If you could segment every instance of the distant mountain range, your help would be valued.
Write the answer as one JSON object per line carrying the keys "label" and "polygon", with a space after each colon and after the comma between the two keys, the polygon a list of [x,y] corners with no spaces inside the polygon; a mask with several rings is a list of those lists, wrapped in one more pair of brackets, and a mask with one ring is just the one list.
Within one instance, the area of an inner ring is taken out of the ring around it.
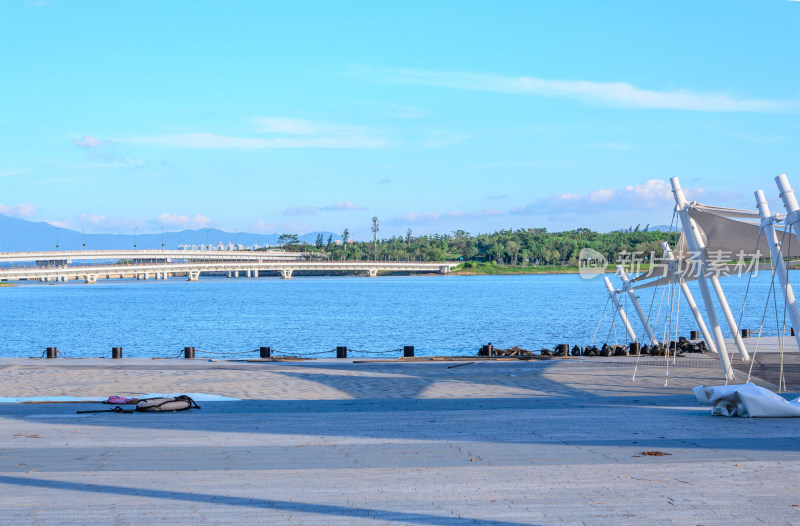
{"label": "distant mountain range", "polygon": [[[56,250],[56,245],[65,250],[81,250],[85,242],[85,249],[118,249],[133,248],[134,244],[140,249],[160,249],[162,245],[162,233],[133,235],[123,234],[85,234],[85,241],[82,232],[56,227],[44,222],[36,222],[13,218],[0,214],[0,252],[31,251],[47,251]],[[181,245],[219,244],[238,243],[245,246],[258,245],[276,245],[280,234],[257,234],[242,232],[237,233],[227,232],[214,228],[195,230],[185,230],[177,232],[164,232],[163,237],[164,248],[174,249]],[[311,232],[298,237],[299,240],[314,244],[318,234],[322,234],[325,241],[332,235],[334,240],[341,239],[339,235],[329,232]]]}

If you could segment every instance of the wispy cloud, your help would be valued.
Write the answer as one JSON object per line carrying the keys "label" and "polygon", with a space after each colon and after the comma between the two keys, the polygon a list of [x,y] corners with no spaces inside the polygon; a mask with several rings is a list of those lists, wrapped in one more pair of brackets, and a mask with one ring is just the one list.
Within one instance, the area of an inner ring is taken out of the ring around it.
{"label": "wispy cloud", "polygon": [[338,123],[315,121],[286,117],[257,117],[249,120],[255,135],[224,135],[202,132],[123,137],[116,139],[118,142],[187,149],[275,149],[310,148],[329,149],[381,149],[389,147],[390,140],[377,131],[369,128]]}
{"label": "wispy cloud", "polygon": [[325,206],[320,208],[320,210],[327,211],[351,211],[366,210],[366,207],[357,205],[349,201],[338,201],[331,205]]}
{"label": "wispy cloud", "polygon": [[79,215],[77,223],[84,228],[87,233],[125,233],[134,232],[135,229],[142,229],[147,226],[146,222],[139,219],[129,218],[110,218],[101,214],[86,214],[84,213]]}
{"label": "wispy cloud", "polygon": [[465,134],[436,131],[431,133],[431,137],[425,144],[426,147],[431,148],[445,148],[459,144],[469,139],[471,135]]}
{"label": "wispy cloud", "polygon": [[80,164],[74,165],[75,168],[82,169],[109,168],[123,168],[132,167],[136,168],[148,165],[143,160],[130,158],[124,158],[122,159],[112,160]]}
{"label": "wispy cloud", "polygon": [[[565,193],[537,200],[529,204],[509,210],[509,215],[524,215],[539,216],[545,214],[594,214],[608,212],[615,212],[632,208],[649,209],[662,209],[669,208],[674,202],[670,185],[666,180],[652,179],[640,184],[630,185],[620,188],[599,188],[586,193]],[[705,198],[715,195],[702,188],[685,189],[692,199]],[[733,197],[730,193],[726,197]]]}
{"label": "wispy cloud", "polygon": [[95,137],[87,135],[82,136],[74,140],[74,144],[79,147],[85,149],[97,148],[100,147],[108,141],[103,141]]}
{"label": "wispy cloud", "polygon": [[337,201],[334,204],[320,207],[304,206],[291,207],[284,210],[282,214],[286,216],[293,216],[314,215],[322,211],[357,211],[366,210],[366,207],[357,205],[350,201]]}
{"label": "wispy cloud", "polygon": [[268,234],[275,233],[277,228],[277,224],[270,222],[266,222],[260,219],[248,225],[248,231],[261,234]]}
{"label": "wispy cloud", "polygon": [[1,170],[0,171],[0,177],[8,177],[20,175],[30,172],[30,170],[26,169],[21,169],[13,168],[15,169]]}
{"label": "wispy cloud", "polygon": [[313,215],[318,213],[319,209],[320,208],[308,206],[298,206],[296,207],[290,207],[283,210],[282,214],[285,216],[296,216]]}
{"label": "wispy cloud", "polygon": [[37,209],[35,205],[29,203],[25,204],[7,205],[0,203],[0,214],[2,214],[10,217],[27,219],[33,217],[36,213]]}
{"label": "wispy cloud", "polygon": [[597,148],[624,151],[636,149],[638,147],[635,145],[625,143],[613,142],[601,142],[599,143],[594,143],[589,145]]}
{"label": "wispy cloud", "polygon": [[129,157],[122,152],[122,145],[112,140],[106,139],[102,139],[89,135],[83,135],[72,140],[75,146],[87,151],[88,157],[92,162],[75,165],[74,167],[80,169],[109,168],[122,168],[131,167],[135,168],[146,166],[147,163],[139,159]]}
{"label": "wispy cloud", "polygon": [[248,230],[255,233],[264,234],[289,233],[294,233],[301,234],[309,232],[311,229],[310,225],[306,223],[301,224],[288,222],[276,223],[265,221],[260,219],[248,225]]}
{"label": "wispy cloud", "polygon": [[184,133],[176,134],[120,138],[119,141],[135,144],[141,144],[184,149],[289,149],[296,148],[343,149],[380,149],[388,147],[389,143],[388,139],[377,137],[339,137],[273,138],[230,136],[220,135],[209,133]]}
{"label": "wispy cloud", "polygon": [[566,161],[524,161],[522,162],[497,162],[478,165],[478,168],[509,168],[532,167],[553,167],[572,168],[577,166],[576,162]]}
{"label": "wispy cloud", "polygon": [[495,209],[481,209],[472,211],[452,211],[440,212],[416,211],[401,215],[401,216],[387,219],[385,223],[391,225],[415,225],[434,224],[453,219],[482,219],[490,217],[504,216],[505,212]]}
{"label": "wispy cloud", "polygon": [[49,220],[45,219],[44,222],[56,227],[61,228],[68,229],[72,229],[72,226],[70,222],[66,220]]}
{"label": "wispy cloud", "polygon": [[784,113],[800,111],[800,100],[773,100],[736,97],[727,93],[697,93],[685,90],[659,91],[639,88],[626,82],[601,82],[586,80],[555,80],[524,76],[512,77],[481,73],[447,72],[405,69],[388,73],[391,81],[406,83],[446,87],[465,90],[577,99],[587,103],[625,108],[698,111],[705,112],[739,112]]}
{"label": "wispy cloud", "polygon": [[377,183],[379,185],[384,185],[392,183],[394,181],[390,178],[382,178],[384,179],[380,179]]}
{"label": "wispy cloud", "polygon": [[167,228],[194,229],[205,228],[211,224],[211,220],[207,217],[199,213],[198,213],[193,216],[180,215],[168,213],[161,213],[154,222]]}

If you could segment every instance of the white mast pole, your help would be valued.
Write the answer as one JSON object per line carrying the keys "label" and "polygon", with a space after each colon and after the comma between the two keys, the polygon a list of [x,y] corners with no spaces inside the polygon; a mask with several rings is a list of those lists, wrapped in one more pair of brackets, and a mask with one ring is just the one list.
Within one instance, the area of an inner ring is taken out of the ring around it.
{"label": "white mast pole", "polygon": [[654,334],[645,315],[633,289],[631,287],[631,283],[622,265],[617,265],[617,272],[623,283],[623,291],[626,291],[644,327],[652,345],[658,345],[659,343]]}
{"label": "white mast pole", "polygon": [[631,326],[623,308],[619,301],[616,292],[607,276],[604,276],[604,281],[610,298],[611,298],[615,305],[622,321],[632,341],[637,341],[636,336]]}
{"label": "white mast pole", "polygon": [[668,261],[669,268],[669,272],[676,276],[679,281],[682,292],[709,349],[712,353],[717,353],[718,351],[713,339],[700,313],[696,303],[686,282],[683,278],[681,274],[677,272],[675,268],[677,264],[675,257],[668,243],[662,241],[662,246],[664,250],[665,257]]}
{"label": "white mast pole", "polygon": [[732,333],[735,344],[743,362],[748,362],[751,360],[747,351],[734,316],[730,309],[728,302],[716,275],[712,274],[709,278],[717,296],[720,307],[726,319],[728,325]]}
{"label": "white mast pole", "polygon": [[[771,214],[769,206],[762,190],[757,190],[755,194],[757,206],[762,220],[761,223],[765,231],[772,259],[774,263],[776,273],[783,291],[792,326],[800,328],[800,316],[791,284],[789,282],[787,269],[780,248],[780,244],[774,226],[774,216]],[[800,330],[795,330],[795,339],[800,349]]]}
{"label": "white mast pole", "polygon": [[708,266],[704,245],[697,231],[697,227],[688,215],[687,202],[676,176],[670,180],[676,203],[676,211],[680,219],[690,252],[697,253],[702,267],[698,273],[698,283],[704,304],[715,339],[724,375],[729,380],[733,381],[734,377],[721,328],[717,316],[706,277],[706,273]]}

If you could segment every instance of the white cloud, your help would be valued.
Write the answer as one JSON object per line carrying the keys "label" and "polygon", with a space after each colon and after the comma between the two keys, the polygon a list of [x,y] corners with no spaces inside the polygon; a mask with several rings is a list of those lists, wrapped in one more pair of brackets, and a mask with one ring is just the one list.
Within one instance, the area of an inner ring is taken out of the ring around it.
{"label": "white cloud", "polygon": [[3,205],[5,204],[0,203],[0,214],[16,218],[28,218],[33,217],[36,213],[37,209],[35,205],[31,204]]}
{"label": "white cloud", "polygon": [[193,229],[197,229],[206,227],[210,225],[211,221],[208,217],[198,213],[191,217],[184,215],[179,215],[167,213],[161,213],[154,222],[167,228]]}
{"label": "white cloud", "polygon": [[511,77],[479,73],[445,72],[404,69],[391,73],[392,80],[398,82],[447,87],[466,90],[570,98],[590,103],[625,108],[648,109],[666,109],[711,112],[745,112],[778,113],[794,112],[800,110],[800,100],[776,100],[741,98],[725,93],[696,93],[685,90],[661,91],[642,89],[625,82],[601,82],[581,80],[554,80],[531,77]]}

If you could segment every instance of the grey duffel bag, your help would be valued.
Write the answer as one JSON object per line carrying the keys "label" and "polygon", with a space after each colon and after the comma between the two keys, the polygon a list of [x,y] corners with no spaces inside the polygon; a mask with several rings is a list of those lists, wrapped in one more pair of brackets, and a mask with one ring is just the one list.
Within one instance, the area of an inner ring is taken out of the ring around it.
{"label": "grey duffel bag", "polygon": [[193,407],[200,409],[200,406],[196,404],[193,399],[185,395],[179,395],[175,397],[167,397],[142,399],[137,402],[136,411],[153,412],[176,411],[188,410]]}

